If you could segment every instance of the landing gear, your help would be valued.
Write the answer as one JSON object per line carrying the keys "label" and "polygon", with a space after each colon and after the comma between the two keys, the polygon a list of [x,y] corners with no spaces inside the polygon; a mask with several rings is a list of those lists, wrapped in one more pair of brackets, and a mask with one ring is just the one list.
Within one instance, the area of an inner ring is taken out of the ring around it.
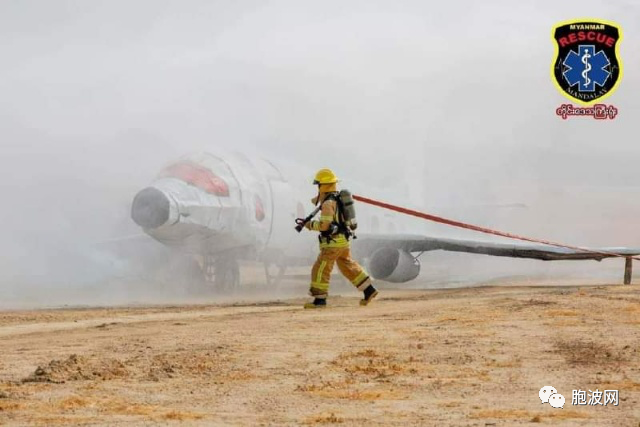
{"label": "landing gear", "polygon": [[224,256],[216,258],[214,269],[214,286],[218,289],[229,291],[236,290],[240,285],[240,271],[239,264],[236,258],[232,256],[229,257]]}
{"label": "landing gear", "polygon": [[238,289],[240,285],[240,267],[237,259],[234,255],[223,254],[215,257],[211,256],[205,256],[203,269],[207,282],[212,283],[216,289],[225,292],[232,291]]}
{"label": "landing gear", "polygon": [[[266,256],[261,259],[264,265],[264,270],[266,278],[266,283],[268,287],[273,288],[277,287],[283,279],[287,264],[285,255],[280,251],[272,251]],[[271,272],[272,266],[276,268],[276,271],[273,273]]]}
{"label": "landing gear", "polygon": [[197,261],[193,256],[184,254],[176,251],[167,251],[163,257],[157,259],[145,269],[152,274],[150,280],[156,283],[156,290],[162,290],[162,292],[175,292],[181,290],[186,294],[199,293],[206,287],[206,278],[202,269]]}
{"label": "landing gear", "polygon": [[276,265],[277,271],[274,275],[270,271],[270,264],[266,262],[264,264],[264,268],[266,279],[267,285],[270,287],[277,287],[283,279],[286,269],[286,265]]}

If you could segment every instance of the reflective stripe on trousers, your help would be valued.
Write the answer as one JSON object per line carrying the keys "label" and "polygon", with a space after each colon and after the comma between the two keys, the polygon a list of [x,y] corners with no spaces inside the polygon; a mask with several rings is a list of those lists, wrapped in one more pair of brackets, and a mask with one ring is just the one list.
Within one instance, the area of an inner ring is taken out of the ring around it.
{"label": "reflective stripe on trousers", "polygon": [[311,275],[310,294],[317,298],[326,298],[328,294],[331,273],[333,269],[334,264],[337,264],[340,271],[355,287],[362,291],[372,283],[368,274],[356,261],[351,258],[350,247],[333,247],[321,246],[320,254],[313,266]]}

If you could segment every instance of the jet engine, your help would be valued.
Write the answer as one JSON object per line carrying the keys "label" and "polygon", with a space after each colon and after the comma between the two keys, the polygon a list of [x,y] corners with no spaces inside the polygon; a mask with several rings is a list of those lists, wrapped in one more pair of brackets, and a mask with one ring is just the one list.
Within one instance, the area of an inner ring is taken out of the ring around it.
{"label": "jet engine", "polygon": [[371,275],[376,279],[394,283],[403,283],[412,280],[417,277],[420,271],[420,262],[407,251],[387,247],[383,247],[374,252],[369,261],[368,265]]}

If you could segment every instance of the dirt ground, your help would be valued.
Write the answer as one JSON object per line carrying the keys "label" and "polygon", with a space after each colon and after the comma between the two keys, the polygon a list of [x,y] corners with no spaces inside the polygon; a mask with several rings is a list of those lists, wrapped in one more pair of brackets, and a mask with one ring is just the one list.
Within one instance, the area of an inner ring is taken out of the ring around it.
{"label": "dirt ground", "polygon": [[[638,426],[640,421],[640,292],[633,286],[536,287],[494,287],[415,291],[386,290],[370,307],[359,307],[357,296],[331,298],[332,307],[321,311],[301,310],[302,299],[250,304],[95,308],[0,312],[0,425],[138,425],[165,424],[202,425],[398,425],[479,426],[536,424],[580,426],[585,425]],[[572,390],[619,390],[619,405],[572,405]],[[563,410],[541,403],[537,392],[546,384],[554,387],[567,399]]]}

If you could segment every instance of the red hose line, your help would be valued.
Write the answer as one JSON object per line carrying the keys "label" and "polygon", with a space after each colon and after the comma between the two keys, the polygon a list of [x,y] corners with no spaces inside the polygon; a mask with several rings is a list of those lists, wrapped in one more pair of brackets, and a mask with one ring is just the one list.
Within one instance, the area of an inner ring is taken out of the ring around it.
{"label": "red hose line", "polygon": [[408,215],[456,227],[509,238],[519,240],[536,243],[544,244],[557,247],[601,255],[612,256],[640,260],[640,257],[629,256],[606,251],[595,251],[591,249],[568,245],[550,241],[530,238],[474,225],[461,222],[417,211],[397,206],[358,195],[353,195],[353,198],[358,201]]}

